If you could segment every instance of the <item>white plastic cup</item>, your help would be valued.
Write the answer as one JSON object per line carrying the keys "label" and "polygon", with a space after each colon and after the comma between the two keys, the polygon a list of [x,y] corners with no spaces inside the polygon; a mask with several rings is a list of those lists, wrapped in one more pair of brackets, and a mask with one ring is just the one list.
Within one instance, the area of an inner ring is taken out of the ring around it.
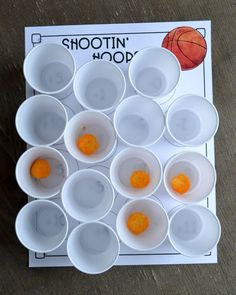
{"label": "white plastic cup", "polygon": [[114,190],[109,179],[105,175],[98,171],[91,169],[84,169],[74,173],[68,178],[64,184],[62,191],[62,202],[64,207],[68,214],[78,221],[85,222],[97,221],[105,217],[109,212],[114,202]]}
{"label": "white plastic cup", "polygon": [[68,239],[67,246],[67,250],[68,256],[73,266],[82,272],[89,274],[97,274],[102,273],[106,271],[112,267],[115,263],[119,255],[120,249],[120,245],[119,240],[114,230],[109,226],[103,223],[99,222],[82,223],[74,229],[71,233]]}
{"label": "white plastic cup", "polygon": [[116,106],[123,98],[125,93],[126,87],[126,81],[123,73],[119,67],[112,63],[108,61],[102,60],[96,60],[87,63],[80,68],[77,72],[75,77],[73,86],[75,95],[79,103],[86,109],[98,111],[107,113],[112,111]]}
{"label": "white plastic cup", "polygon": [[[182,152],[175,155],[169,159],[164,168],[164,185],[169,195],[176,200],[182,203],[196,203],[200,202],[206,198],[211,192],[214,188],[216,183],[216,172],[214,167],[211,163],[206,157],[199,153],[195,152]],[[176,176],[183,173],[189,178],[190,182],[190,186],[189,191],[182,195],[174,191],[171,186],[171,180]]]}
{"label": "white plastic cup", "polygon": [[174,92],[179,82],[180,78],[181,70],[180,65],[178,60],[173,53],[168,50],[164,48],[154,47],[149,47],[141,50],[133,57],[130,63],[129,70],[129,78],[132,85],[136,92],[140,94],[149,98],[154,99],[160,104],[164,103],[170,99]]}
{"label": "white plastic cup", "polygon": [[55,98],[51,96],[47,95],[37,95],[29,98],[24,101],[19,108],[17,112],[15,122],[17,131],[20,136],[24,141],[30,145],[35,146],[47,146],[52,145],[59,141],[63,136],[68,120],[68,116],[65,108],[62,103]]}
{"label": "white plastic cup", "polygon": [[204,98],[193,94],[187,94],[176,99],[170,106],[166,114],[166,131],[164,135],[169,142],[175,145],[180,146],[198,146],[203,144],[209,141],[216,134],[219,124],[219,118],[218,113],[214,105]]}
{"label": "white plastic cup", "polygon": [[17,236],[20,242],[28,249],[35,252],[43,253],[52,251],[59,247],[64,241],[67,235],[68,231],[68,221],[66,215],[60,206],[55,203],[51,201],[45,200],[36,200],[26,204],[19,212],[16,219],[15,226]]}
{"label": "white plastic cup", "polygon": [[[117,137],[113,126],[111,121],[105,114],[94,111],[82,111],[73,117],[68,123],[65,132],[64,136],[65,144],[70,154],[76,159],[82,162],[87,163],[97,163],[105,160],[111,156],[115,149],[117,142]],[[99,143],[99,149],[93,154],[88,156],[84,154],[80,151],[76,145],[76,141],[80,135],[87,134],[92,134],[98,139]]]}
{"label": "white plastic cup", "polygon": [[52,95],[60,99],[64,98],[72,92],[72,84],[75,74],[76,68],[76,64],[74,59],[71,53],[63,46],[58,44],[48,43],[44,43],[46,44],[41,44],[35,47],[29,52],[25,58],[23,68],[24,75],[26,80],[30,86],[38,92],[41,93]]}
{"label": "white plastic cup", "polygon": [[[16,179],[21,189],[27,194],[35,198],[49,198],[54,196],[59,193],[62,187],[64,182],[67,177],[69,172],[67,163],[64,157],[60,152],[53,148],[49,147],[34,147],[24,152],[18,160],[16,167]],[[40,179],[36,179],[31,176],[30,171],[32,165],[36,159],[44,159],[48,160],[51,167],[51,171],[50,175],[46,178]]]}
{"label": "white plastic cup", "polygon": [[163,112],[160,106],[155,102],[147,98],[143,97],[139,95],[135,95],[127,98],[120,103],[115,112],[114,117],[114,127],[119,137],[122,141],[128,145],[136,147],[143,147],[151,145],[155,143],[160,139],[164,132],[165,126],[165,117]]}
{"label": "white plastic cup", "polygon": [[170,217],[169,239],[173,247],[179,252],[183,255],[193,257],[202,256],[208,253],[216,246],[219,241],[221,233],[221,228],[220,223],[217,217],[208,209],[202,206],[193,204],[195,205],[182,206],[175,209],[172,213]]}
{"label": "white plastic cup", "polygon": [[[169,225],[169,221],[168,216],[164,208],[157,202],[151,199],[142,199],[140,200],[134,200],[130,201],[123,206],[119,212],[117,216],[116,225],[118,235],[123,243],[129,247],[135,250],[142,251],[147,251],[156,248],[162,244],[166,238],[168,233]],[[149,225],[147,229],[142,233],[138,235],[133,234],[128,228],[127,225],[128,219],[131,214],[137,212],[141,212],[145,214],[149,219]]]}
{"label": "white plastic cup", "polygon": [[[117,154],[114,158],[111,164],[110,169],[110,178],[113,185],[117,192],[123,196],[131,199],[135,199],[144,198],[150,196],[157,190],[161,183],[162,179],[162,166],[160,160],[150,151],[146,149],[142,148],[126,148]],[[135,170],[142,170],[149,173],[150,181],[148,185],[144,188],[133,188],[130,184],[130,177]]]}

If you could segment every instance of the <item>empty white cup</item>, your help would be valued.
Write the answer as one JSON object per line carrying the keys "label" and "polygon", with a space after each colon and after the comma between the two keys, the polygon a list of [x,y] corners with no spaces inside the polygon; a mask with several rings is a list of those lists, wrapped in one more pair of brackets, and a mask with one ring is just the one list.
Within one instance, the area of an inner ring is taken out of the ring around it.
{"label": "empty white cup", "polygon": [[[215,186],[216,182],[216,172],[214,167],[211,163],[206,157],[199,153],[195,152],[182,152],[175,155],[169,159],[164,168],[164,184],[167,191],[171,197],[178,201],[182,203],[196,203],[201,201],[205,199],[211,192]],[[171,180],[176,176],[183,173],[188,177],[190,181],[190,187],[188,191],[182,195],[174,191],[171,186]]]}
{"label": "empty white cup", "polygon": [[169,100],[176,88],[180,79],[181,68],[178,60],[173,53],[168,50],[164,48],[154,47],[149,47],[141,50],[133,57],[130,63],[129,70],[129,78],[132,85],[136,91],[140,94],[149,98],[156,99],[157,102],[161,104]]}
{"label": "empty white cup", "polygon": [[89,274],[97,274],[102,273],[106,271],[112,267],[115,263],[119,255],[120,247],[119,240],[114,230],[109,226],[103,223],[99,222],[92,222],[90,223],[85,223],[81,224],[74,229],[71,233],[68,239],[67,246],[67,250],[68,256],[71,262],[76,268],[82,272]]}
{"label": "empty white cup", "polygon": [[175,100],[170,106],[166,114],[166,129],[165,136],[167,140],[171,143],[175,145],[182,146],[198,146],[203,144],[207,142],[216,134],[219,124],[219,119],[217,111],[213,104],[203,97],[192,94],[188,94],[181,97]]}
{"label": "empty white cup", "polygon": [[54,144],[60,140],[63,136],[66,126],[68,119],[67,113],[63,104],[53,97],[48,95],[37,95],[29,98],[24,101],[19,108],[17,112],[15,122],[17,131],[21,138],[27,143],[33,146],[46,146]]}
{"label": "empty white cup", "polygon": [[195,256],[201,256],[206,254],[212,250],[216,246],[219,241],[221,233],[221,228],[220,223],[217,217],[208,209],[202,206],[198,205],[188,205],[186,206],[182,206],[173,211],[170,217],[169,239],[174,248],[183,255],[194,257]]}
{"label": "empty white cup", "polygon": [[[94,111],[82,111],[73,117],[68,123],[65,132],[64,136],[65,144],[70,154],[76,159],[82,162],[87,163],[95,163],[100,162],[110,157],[114,151],[117,143],[117,137],[113,126],[111,121],[105,114]],[[93,154],[88,156],[82,153],[78,148],[76,144],[76,140],[83,134],[91,134],[95,136],[99,142],[99,147],[97,151]]]}
{"label": "empty white cup", "polygon": [[[130,201],[123,206],[119,212],[117,216],[116,225],[118,235],[123,243],[129,247],[133,249],[141,251],[145,251],[153,249],[161,245],[167,237],[169,226],[169,221],[168,216],[164,208],[157,202],[151,199],[143,199],[139,200],[134,200]],[[129,216],[135,212],[141,212],[145,214],[149,219],[149,225],[147,229],[142,233],[138,235],[133,234],[128,228],[127,224]]]}
{"label": "empty white cup", "polygon": [[77,72],[75,77],[73,86],[75,95],[79,103],[86,109],[99,111],[108,113],[113,110],[116,106],[123,98],[125,93],[126,87],[126,83],[124,75],[120,68],[114,64],[108,61],[102,60],[96,60],[87,63],[80,68]]}
{"label": "empty white cup", "polygon": [[[64,182],[67,177],[69,172],[67,163],[64,157],[60,152],[53,148],[49,147],[34,147],[24,152],[18,160],[16,167],[16,179],[21,189],[27,194],[35,198],[49,198],[54,196],[59,193],[62,187]],[[38,159],[45,159],[49,162],[51,169],[50,175],[46,178],[40,179],[36,179],[32,177],[30,172],[32,164]]]}
{"label": "empty white cup", "polygon": [[[111,164],[110,169],[110,178],[113,185],[117,192],[126,197],[132,199],[140,198],[144,198],[150,196],[157,190],[161,183],[162,179],[162,166],[160,160],[150,151],[146,149],[142,148],[126,148],[117,154],[114,158]],[[146,187],[142,188],[133,188],[130,183],[130,177],[135,170],[142,170],[148,173],[150,178],[150,182]]]}
{"label": "empty white cup", "polygon": [[91,169],[85,169],[76,172],[71,175],[64,184],[62,191],[62,202],[65,209],[74,219],[84,222],[96,221],[103,218],[107,215],[111,208],[113,204],[114,200],[114,190],[109,179],[105,175],[98,171]]}
{"label": "empty white cup", "polygon": [[143,97],[139,95],[135,95],[127,98],[119,104],[115,112],[113,122],[114,120],[114,127],[120,139],[125,143],[131,146],[147,146],[151,145],[155,143],[160,139],[164,132],[165,124],[165,117],[163,112],[160,106],[155,102],[147,98]]}
{"label": "empty white cup", "polygon": [[71,53],[63,46],[58,44],[48,43],[44,43],[46,44],[41,44],[33,48],[27,55],[24,61],[23,68],[24,75],[26,80],[30,86],[38,92],[46,94],[52,95],[60,99],[70,94],[72,90],[72,84],[75,74],[76,68],[76,64],[74,59]]}
{"label": "empty white cup", "polygon": [[20,242],[28,249],[35,252],[43,253],[52,251],[59,247],[64,241],[67,235],[68,231],[68,221],[66,215],[60,206],[55,203],[51,201],[45,200],[35,200],[25,205],[19,212],[16,219],[15,226],[17,236]]}

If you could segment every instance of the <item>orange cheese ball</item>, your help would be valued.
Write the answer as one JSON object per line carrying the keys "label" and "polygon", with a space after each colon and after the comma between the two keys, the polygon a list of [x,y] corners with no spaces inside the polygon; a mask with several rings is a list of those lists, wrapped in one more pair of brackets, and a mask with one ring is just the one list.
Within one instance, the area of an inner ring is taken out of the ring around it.
{"label": "orange cheese ball", "polygon": [[79,150],[84,154],[88,156],[93,154],[97,151],[99,147],[99,143],[96,137],[92,134],[84,134],[77,139],[76,144]]}
{"label": "orange cheese ball", "polygon": [[31,176],[37,179],[41,179],[46,178],[50,175],[51,171],[51,167],[48,160],[44,159],[38,159],[34,161],[31,167],[30,172]]}
{"label": "orange cheese ball", "polygon": [[149,218],[142,212],[133,212],[129,217],[127,222],[127,226],[128,228],[133,234],[138,235],[142,233],[148,228],[149,224]]}
{"label": "orange cheese ball", "polygon": [[172,178],[171,182],[171,186],[174,191],[182,195],[182,194],[186,193],[189,189],[191,184],[189,178],[183,173],[181,173]]}
{"label": "orange cheese ball", "polygon": [[138,189],[144,188],[149,184],[150,180],[150,178],[149,173],[143,170],[134,170],[130,177],[130,185],[134,188],[140,188]]}

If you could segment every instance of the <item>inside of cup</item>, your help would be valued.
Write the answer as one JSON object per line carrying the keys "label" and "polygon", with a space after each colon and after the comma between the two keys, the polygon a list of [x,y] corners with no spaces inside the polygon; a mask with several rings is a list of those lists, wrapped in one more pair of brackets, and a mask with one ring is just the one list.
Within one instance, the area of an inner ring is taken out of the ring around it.
{"label": "inside of cup", "polygon": [[[111,168],[111,176],[113,183],[120,194],[126,196],[130,198],[135,198],[147,196],[151,195],[156,189],[161,181],[162,173],[160,164],[158,160],[150,153],[146,151],[140,150],[127,149],[125,152],[121,153],[115,158]],[[133,188],[130,183],[130,178],[133,172],[139,170],[147,172],[149,174],[150,180],[149,184],[145,187],[140,189],[138,188]]]}
{"label": "inside of cup", "polygon": [[[67,130],[65,136],[65,141],[68,149],[74,157],[81,161],[90,162],[100,161],[100,160],[105,158],[113,149],[116,141],[116,135],[113,126],[111,122],[105,115],[95,112],[86,111],[88,112],[83,112],[69,122]],[[95,153],[88,156],[82,153],[78,148],[76,144],[77,139],[84,134],[91,134],[95,136],[99,143],[99,148]]]}
{"label": "inside of cup", "polygon": [[167,126],[169,131],[176,140],[187,145],[200,145],[206,142],[213,136],[217,129],[218,125],[218,116],[216,111],[214,107],[205,99],[201,97],[192,95],[187,95],[181,98],[180,98],[173,103],[169,109],[167,115]]}
{"label": "inside of cup", "polygon": [[108,62],[104,61],[94,61],[86,64],[80,68],[75,78],[74,86],[75,94],[81,104],[88,108],[95,110],[106,110],[111,108],[117,104],[123,97],[125,89],[125,81],[123,76],[120,70],[114,65]]}
{"label": "inside of cup", "polygon": [[29,144],[38,146],[43,145],[49,145],[55,142],[62,137],[66,126],[67,120],[67,116],[64,109],[61,104],[54,99],[47,96],[39,95],[25,101],[19,109],[17,113],[16,122],[18,131],[21,137]]}
{"label": "inside of cup", "polygon": [[[193,203],[202,201],[212,190],[215,184],[216,179],[215,170],[209,161],[203,155],[196,153],[183,153],[172,159],[167,165],[165,171],[165,181],[167,189],[172,196],[181,201],[185,203]],[[179,175],[179,174],[183,174],[187,176],[190,181],[190,186],[189,191],[182,195],[172,189],[171,182],[173,178]]]}
{"label": "inside of cup", "polygon": [[113,231],[104,224],[98,223],[88,223],[78,227],[70,236],[67,245],[68,255],[73,265],[78,269],[83,272],[92,274],[99,273],[103,272],[109,269],[114,263],[119,253],[119,243]]}
{"label": "inside of cup", "polygon": [[[145,200],[132,201],[128,203],[121,210],[118,215],[117,220],[117,230],[120,237],[123,242],[128,246],[135,249],[140,250],[145,250],[152,249],[156,247],[162,243],[165,239],[168,231],[168,218],[164,210],[158,203],[148,199],[143,199]],[[129,216],[135,212],[142,212],[148,217],[149,221],[149,225],[147,229],[142,233],[138,235],[133,234],[128,228],[127,224]]]}
{"label": "inside of cup", "polygon": [[[24,153],[20,159],[17,165],[16,171],[17,177],[19,184],[24,191],[31,196],[41,198],[51,197],[57,194],[60,190],[66,178],[68,173],[67,168],[65,161],[60,154],[50,149],[45,149],[33,148]],[[33,164],[37,159],[43,159],[48,161],[51,168],[50,174],[47,178],[37,179],[31,176],[31,172],[30,171]]]}
{"label": "inside of cup", "polygon": [[27,55],[24,64],[24,72],[26,79],[33,88],[42,93],[51,93],[59,91],[67,86],[71,82],[73,75],[75,71],[75,66],[74,61],[72,56],[68,50],[62,46],[55,44],[44,44],[36,47],[32,49],[30,53]]}
{"label": "inside of cup", "polygon": [[[211,164],[203,155],[196,153],[187,152],[178,155],[171,160],[167,165],[164,172],[165,182],[168,192],[174,197],[185,203],[190,203],[199,202],[203,200],[212,190],[215,184],[216,178],[214,167]],[[173,178],[180,174],[185,174],[190,181],[190,187],[188,191],[182,195],[173,190],[171,186],[171,182]]]}
{"label": "inside of cup", "polygon": [[110,183],[107,178],[98,172],[87,169],[74,174],[68,179],[63,188],[62,195],[63,203],[65,208],[71,216],[78,220],[86,222],[100,219],[104,217],[111,207],[113,202],[113,191]]}
{"label": "inside of cup", "polygon": [[148,99],[144,98],[140,96],[134,96],[134,97],[126,99],[119,105],[116,111],[114,118],[114,123],[116,127],[118,133],[121,138],[126,142],[130,144],[143,146],[152,144],[158,140],[161,136],[163,132],[165,124],[165,120],[164,115],[161,109],[158,104]]}
{"label": "inside of cup", "polygon": [[136,54],[132,61],[130,65],[129,72],[130,78],[132,83],[139,92],[147,96],[153,97],[157,97],[166,95],[172,91],[176,86],[179,80],[180,74],[180,70],[178,62],[174,55],[162,48],[148,48],[140,51]]}
{"label": "inside of cup", "polygon": [[47,203],[34,201],[23,207],[23,208],[18,215],[16,223],[16,228],[18,236],[21,242],[28,248],[38,252],[47,252],[52,250],[56,248],[61,244],[65,237],[67,233],[67,222],[65,216],[62,211],[55,205],[49,202],[45,202]]}
{"label": "inside of cup", "polygon": [[195,256],[204,255],[214,247],[218,241],[220,234],[220,229],[219,224],[214,214],[204,207],[200,206],[190,206],[192,207],[187,207],[179,211],[175,214],[171,220],[170,225],[170,238],[173,245],[177,250],[185,255],[190,256]]}

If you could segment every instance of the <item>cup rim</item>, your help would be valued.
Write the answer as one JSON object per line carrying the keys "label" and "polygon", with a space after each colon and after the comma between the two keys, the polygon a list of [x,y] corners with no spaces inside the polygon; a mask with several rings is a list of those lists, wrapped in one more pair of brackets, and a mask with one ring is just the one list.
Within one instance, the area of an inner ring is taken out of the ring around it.
{"label": "cup rim", "polygon": [[[94,164],[102,162],[108,159],[113,153],[114,152],[117,145],[117,135],[115,130],[111,119],[105,114],[104,113],[92,110],[84,110],[74,115],[68,122],[64,135],[64,140],[66,148],[70,155],[77,160],[83,163],[88,164]],[[78,117],[86,113],[94,113],[97,115],[102,116],[108,121],[112,128],[114,132],[114,142],[112,147],[108,154],[104,157],[100,159],[94,160],[88,158],[88,159],[83,158],[82,160],[80,156],[78,157],[79,154],[76,154],[72,152],[70,148],[68,148],[68,141],[66,135],[70,127],[72,120],[74,121],[78,120]]]}
{"label": "cup rim", "polygon": [[[19,107],[16,114],[15,119],[15,123],[16,129],[18,134],[24,142],[35,147],[44,147],[42,146],[48,147],[56,143],[62,139],[64,135],[68,121],[68,115],[64,105],[57,99],[54,97],[50,95],[44,94],[36,94],[38,95],[34,95],[24,100]],[[33,102],[39,99],[41,97],[46,97],[47,99],[51,99],[53,102],[58,104],[61,108],[65,116],[65,125],[63,130],[61,134],[58,138],[51,142],[44,144],[38,144],[34,142],[25,139],[25,138],[22,134],[19,122],[19,115],[22,109],[28,104],[33,101]]]}
{"label": "cup rim", "polygon": [[[18,239],[23,246],[29,250],[35,252],[42,253],[46,252],[50,252],[60,247],[65,240],[68,234],[69,226],[68,218],[67,218],[66,214],[62,208],[56,203],[52,201],[45,199],[39,199],[37,200],[33,200],[25,204],[20,210],[17,215],[15,222],[15,231]],[[65,219],[65,223],[66,229],[65,234],[63,238],[60,243],[56,246],[48,249],[44,251],[34,248],[29,248],[22,240],[19,234],[18,227],[19,221],[19,217],[25,209],[26,207],[33,206],[32,203],[45,203],[50,204],[57,207],[63,215]]]}
{"label": "cup rim", "polygon": [[[177,153],[170,157],[166,163],[164,167],[163,176],[163,181],[165,189],[170,197],[177,201],[183,205],[192,205],[197,204],[201,202],[207,198],[211,193],[215,187],[217,180],[217,175],[216,170],[214,166],[207,157],[200,153],[195,151],[184,151]],[[201,200],[197,201],[188,201],[183,198],[178,197],[169,190],[166,179],[166,176],[167,170],[173,161],[179,157],[186,154],[194,154],[205,159],[210,165],[214,174],[214,181],[209,191]]]}
{"label": "cup rim", "polygon": [[[114,189],[110,180],[106,175],[99,171],[91,168],[87,168],[89,169],[83,169],[76,171],[69,176],[64,183],[61,192],[61,198],[63,206],[66,212],[74,219],[80,222],[86,222],[86,223],[90,222],[94,222],[98,221],[102,219],[108,215],[114,203],[115,194]],[[71,214],[68,209],[66,205],[65,207],[65,197],[66,199],[65,191],[65,187],[71,179],[76,178],[78,178],[80,175],[85,173],[86,172],[91,172],[95,174],[97,174],[103,177],[109,184],[112,192],[111,199],[111,203],[109,207],[104,213],[103,215],[102,215],[98,218],[87,220],[82,218],[78,218],[78,216],[75,216]]]}
{"label": "cup rim", "polygon": [[[219,220],[216,214],[213,213],[210,209],[198,204],[188,204],[184,206],[182,206],[172,213],[172,214],[169,218],[169,226],[168,237],[171,244],[175,249],[176,251],[185,256],[190,257],[198,257],[206,255],[208,252],[213,250],[214,248],[219,242],[221,235],[221,225]],[[212,247],[203,253],[199,254],[192,255],[188,254],[187,253],[182,251],[180,252],[178,248],[177,250],[176,244],[175,246],[171,237],[170,230],[171,225],[173,218],[177,215],[175,214],[179,213],[181,210],[190,208],[192,207],[198,207],[204,210],[208,211],[208,213],[212,215],[215,219],[218,226],[219,231],[218,236],[216,242],[213,247]]]}
{"label": "cup rim", "polygon": [[[191,94],[184,94],[184,95],[177,97],[169,106],[166,113],[165,125],[167,130],[169,134],[178,145],[186,147],[197,147],[207,143],[215,136],[218,130],[219,126],[219,115],[217,110],[214,104],[207,99],[207,97],[199,96],[201,95]],[[199,144],[193,144],[185,143],[179,140],[174,136],[170,130],[168,122],[169,120],[169,114],[175,103],[189,96],[193,96],[198,98],[196,99],[203,99],[213,110],[215,114],[216,118],[216,123],[215,130],[207,141]]]}
{"label": "cup rim", "polygon": [[[166,239],[168,235],[170,224],[169,217],[165,209],[160,202],[157,201],[149,198],[146,198],[142,199],[134,199],[127,202],[122,206],[117,215],[116,222],[116,230],[120,239],[125,245],[134,250],[139,251],[149,251],[155,249],[163,244]],[[119,233],[118,224],[118,217],[123,211],[127,209],[127,207],[135,203],[140,201],[143,202],[143,201],[153,203],[156,205],[154,206],[159,206],[164,213],[167,223],[167,227],[165,235],[161,242],[160,242],[156,245],[152,247],[148,247],[144,249],[142,248],[141,250],[140,248],[131,246],[126,243]]]}
{"label": "cup rim", "polygon": [[[125,76],[123,72],[120,67],[110,61],[104,60],[92,60],[82,65],[77,71],[74,78],[73,85],[73,91],[76,99],[82,107],[86,109],[86,110],[95,111],[103,113],[108,113],[114,109],[124,98],[126,90],[126,81]],[[82,101],[80,97],[77,94],[76,89],[77,79],[80,74],[81,69],[82,69],[91,64],[95,64],[96,63],[104,63],[109,64],[119,72],[121,76],[124,83],[124,87],[122,95],[117,102],[110,107],[109,108],[99,109],[93,108],[88,105]]]}
{"label": "cup rim", "polygon": [[[124,100],[119,103],[114,113],[113,120],[114,129],[115,129],[117,135],[120,139],[123,142],[128,146],[137,148],[140,147],[148,147],[155,144],[156,143],[161,139],[164,133],[166,128],[165,119],[165,115],[161,107],[158,102],[156,102],[153,100],[151,100],[146,97],[139,94],[134,94],[136,95],[127,96],[129,97],[124,98]],[[164,122],[162,131],[159,137],[150,143],[145,145],[139,145],[130,143],[121,136],[119,130],[118,132],[117,120],[116,122],[117,117],[117,114],[121,105],[125,103],[127,101],[131,101],[137,99],[135,98],[140,98],[144,100],[146,100],[147,103],[151,103],[156,105],[160,110],[163,115]]]}
{"label": "cup rim", "polygon": [[[157,191],[161,184],[163,179],[163,167],[161,162],[159,158],[153,152],[146,148],[142,147],[128,147],[123,149],[114,156],[110,165],[110,179],[113,186],[118,193],[124,197],[131,200],[141,199],[145,199],[149,197],[155,193]],[[149,193],[143,196],[134,197],[127,194],[121,193],[120,190],[116,184],[115,184],[113,175],[112,175],[114,172],[114,163],[121,154],[124,154],[130,150],[142,150],[152,155],[157,161],[159,165],[160,171],[160,177],[159,181],[153,190]]]}
{"label": "cup rim", "polygon": [[61,159],[65,167],[65,177],[67,178],[69,174],[69,169],[68,164],[65,158],[61,152],[54,148],[45,146],[41,146],[43,147],[32,147],[28,149],[18,158],[15,170],[15,175],[17,183],[23,192],[29,196],[40,200],[44,200],[49,199],[60,193],[60,192],[62,188],[59,188],[58,190],[51,194],[46,195],[48,196],[33,195],[26,189],[22,186],[21,177],[21,173],[19,170],[19,166],[22,161],[24,161],[24,159],[28,153],[32,153],[33,151],[38,149],[42,150],[49,150],[58,155]]}
{"label": "cup rim", "polygon": [[[62,92],[67,89],[67,87],[71,84],[74,79],[76,70],[76,64],[75,59],[71,52],[66,48],[63,45],[55,43],[42,43],[32,48],[26,55],[24,59],[23,66],[23,72],[25,79],[30,86],[32,88],[38,92],[43,94],[54,95],[58,94]],[[73,63],[73,71],[72,76],[68,83],[62,88],[58,90],[54,91],[43,91],[40,89],[34,86],[28,78],[27,80],[26,67],[26,63],[27,61],[30,57],[32,53],[32,52],[36,51],[38,47],[45,47],[47,46],[54,46],[64,48],[62,49],[66,51],[65,52],[69,53]]]}
{"label": "cup rim", "polygon": [[[94,275],[106,272],[108,270],[113,266],[114,266],[119,256],[120,252],[120,243],[119,238],[117,234],[113,228],[109,225],[103,222],[99,221],[94,221],[90,222],[82,223],[76,226],[71,232],[68,238],[67,243],[67,252],[69,259],[74,267],[80,271],[87,274],[91,274]],[[72,261],[71,257],[68,250],[69,246],[68,246],[70,242],[72,234],[75,235],[76,235],[79,230],[83,227],[90,225],[91,224],[98,224],[105,227],[110,231],[117,242],[117,251],[116,256],[114,260],[111,265],[110,265],[101,271],[87,272],[83,270],[78,268]]]}
{"label": "cup rim", "polygon": [[[176,88],[179,83],[181,75],[181,67],[179,61],[175,55],[169,50],[163,47],[153,46],[149,46],[143,48],[136,53],[129,64],[128,73],[129,80],[134,90],[141,95],[153,100],[166,96],[170,93]],[[132,78],[131,77],[130,68],[131,70],[131,65],[134,61],[137,54],[142,51],[147,51],[152,49],[165,51],[168,54],[172,56],[175,60],[177,65],[178,71],[178,79],[174,86],[170,90],[167,94],[163,95],[156,96],[148,95],[140,91],[135,85]],[[166,103],[168,101],[167,99]],[[165,103],[164,101],[163,104]]]}

